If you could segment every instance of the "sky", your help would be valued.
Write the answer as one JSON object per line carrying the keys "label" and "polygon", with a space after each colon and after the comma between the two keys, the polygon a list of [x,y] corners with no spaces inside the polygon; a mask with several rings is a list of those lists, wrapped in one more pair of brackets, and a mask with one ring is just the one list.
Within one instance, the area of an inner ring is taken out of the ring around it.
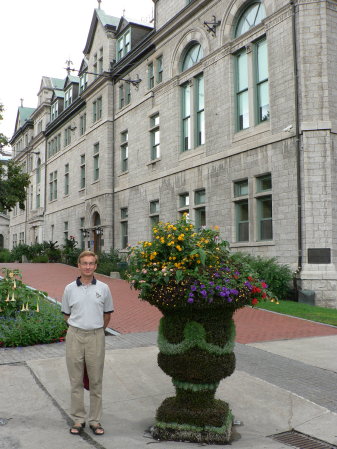
{"label": "sky", "polygon": [[[0,102],[5,106],[4,120],[0,121],[0,132],[10,138],[14,132],[15,122],[18,108],[23,98],[23,106],[37,108],[37,94],[39,90],[42,76],[46,76],[64,79],[67,74],[65,69],[66,65],[65,61],[69,59],[73,62],[73,68],[79,68],[83,57],[83,52],[86,42],[94,10],[98,5],[97,0],[0,0],[0,15],[1,19],[0,36]],[[106,14],[118,17],[125,15],[126,19],[148,24],[153,15],[153,0],[101,0],[101,8]]]}

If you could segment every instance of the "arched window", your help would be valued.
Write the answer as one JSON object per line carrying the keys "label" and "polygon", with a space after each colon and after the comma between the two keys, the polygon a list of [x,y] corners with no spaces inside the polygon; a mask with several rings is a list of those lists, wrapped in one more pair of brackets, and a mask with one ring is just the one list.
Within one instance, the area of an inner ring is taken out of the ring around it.
{"label": "arched window", "polygon": [[202,59],[203,55],[203,51],[201,45],[198,43],[196,43],[190,47],[186,53],[182,63],[182,71],[184,71],[188,69],[196,64]]}
{"label": "arched window", "polygon": [[235,33],[235,38],[243,34],[259,24],[266,16],[265,9],[263,3],[259,2],[254,2],[247,7],[242,14],[238,21]]}

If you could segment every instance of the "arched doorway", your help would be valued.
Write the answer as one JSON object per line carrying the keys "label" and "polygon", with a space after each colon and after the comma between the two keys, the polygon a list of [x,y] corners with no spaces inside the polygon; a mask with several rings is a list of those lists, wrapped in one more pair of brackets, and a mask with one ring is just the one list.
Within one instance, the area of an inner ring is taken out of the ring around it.
{"label": "arched doorway", "polygon": [[101,222],[100,215],[98,212],[94,212],[92,219],[94,228],[92,232],[93,232],[93,236],[94,246],[93,250],[96,254],[101,252],[102,243],[102,239],[101,226],[100,228]]}
{"label": "arched doorway", "polygon": [[4,247],[4,237],[1,233],[0,235],[0,249],[3,249]]}

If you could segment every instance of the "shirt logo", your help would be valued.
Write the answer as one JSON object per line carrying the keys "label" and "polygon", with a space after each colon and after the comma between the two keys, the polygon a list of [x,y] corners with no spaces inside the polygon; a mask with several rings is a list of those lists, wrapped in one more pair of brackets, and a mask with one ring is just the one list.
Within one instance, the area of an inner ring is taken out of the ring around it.
{"label": "shirt logo", "polygon": [[96,296],[97,298],[101,298],[102,295],[97,292],[96,291]]}

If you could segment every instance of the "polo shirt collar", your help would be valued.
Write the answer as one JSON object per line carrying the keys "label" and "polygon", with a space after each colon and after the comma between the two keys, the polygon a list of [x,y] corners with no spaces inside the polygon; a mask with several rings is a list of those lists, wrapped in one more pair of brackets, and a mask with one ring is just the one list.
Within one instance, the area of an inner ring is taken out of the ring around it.
{"label": "polo shirt collar", "polygon": [[[79,288],[82,284],[83,285],[80,279],[81,279],[81,276],[79,276],[78,278],[77,276],[76,283]],[[94,276],[91,282],[91,284],[95,285],[97,282],[96,278]]]}

